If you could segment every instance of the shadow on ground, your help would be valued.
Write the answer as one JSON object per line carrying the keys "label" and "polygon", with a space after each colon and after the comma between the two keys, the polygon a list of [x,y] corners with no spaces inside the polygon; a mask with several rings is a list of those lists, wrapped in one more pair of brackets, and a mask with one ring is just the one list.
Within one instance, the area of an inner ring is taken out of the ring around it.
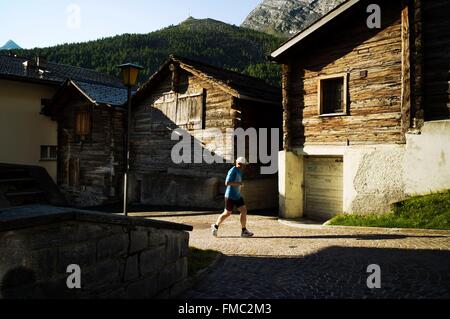
{"label": "shadow on ground", "polygon": [[[303,257],[285,258],[269,258],[230,256],[225,256],[219,266],[214,270],[198,285],[181,296],[181,298],[212,299],[226,298],[237,299],[363,299],[368,298],[383,299],[387,298],[402,299],[415,299],[419,298],[430,299],[450,298],[450,251],[361,248],[330,247],[314,254]],[[381,289],[368,289],[367,280],[370,275],[367,271],[368,265],[376,264],[381,267]]]}
{"label": "shadow on ground", "polygon": [[[425,236],[418,235],[414,235],[376,234],[357,234],[353,235],[325,235],[303,236],[255,236],[250,239],[345,239],[368,240],[397,240],[411,238],[446,238],[447,236],[437,236],[429,235],[431,236],[423,235]],[[239,236],[222,236],[219,238],[226,239],[236,239],[241,237]]]}
{"label": "shadow on ground", "polygon": [[[129,214],[138,214],[138,217],[162,217],[162,213],[164,217],[173,217],[197,215],[219,215],[224,211],[218,210],[213,210],[209,208],[202,208],[200,207],[196,208],[176,207],[143,205],[137,204],[135,205],[130,205],[129,210]],[[111,205],[107,205],[83,208],[86,210],[115,214],[119,214],[123,213],[123,207],[119,204],[113,204]],[[266,210],[254,210],[249,212],[249,215],[271,217],[278,219],[278,211],[275,209],[270,209]],[[240,213],[236,212],[234,214],[238,215]]]}

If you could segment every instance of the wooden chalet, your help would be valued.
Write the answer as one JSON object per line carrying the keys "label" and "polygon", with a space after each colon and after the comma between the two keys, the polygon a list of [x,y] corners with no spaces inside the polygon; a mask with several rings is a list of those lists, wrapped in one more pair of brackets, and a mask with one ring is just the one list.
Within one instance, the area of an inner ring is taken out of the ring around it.
{"label": "wooden chalet", "polygon": [[[375,213],[389,211],[392,204],[411,196],[450,188],[450,123],[449,77],[450,73],[450,2],[446,0],[423,1],[419,0],[381,0],[376,2],[380,10],[373,11],[373,1],[349,0],[285,43],[270,55],[272,59],[282,65],[283,74],[284,150],[280,157],[280,212],[283,217],[296,218],[306,215],[311,218],[327,219],[339,213]],[[374,13],[381,17],[381,28],[369,28]]]}
{"label": "wooden chalet", "polygon": [[84,207],[97,206],[120,201],[124,168],[124,116],[125,110],[122,106],[127,102],[127,89],[118,83],[103,83],[73,80],[67,80],[62,86],[51,102],[47,109],[58,125],[58,185],[72,205]]}
{"label": "wooden chalet", "polygon": [[[225,135],[228,129],[245,128],[281,128],[281,90],[267,84],[261,80],[181,57],[171,56],[169,60],[141,87],[134,97],[133,103],[131,148],[132,189],[132,200],[145,204],[174,207],[217,209],[223,209],[224,183],[226,174],[233,164],[228,163],[174,164],[171,158],[171,152],[176,142],[171,139],[173,131],[178,128],[183,129],[191,135],[193,140],[215,156],[227,161],[233,161],[233,137],[228,135],[221,142],[215,139],[213,128]],[[250,209],[265,209],[277,207],[277,175],[261,176],[257,164],[251,167],[246,176],[245,196]]]}

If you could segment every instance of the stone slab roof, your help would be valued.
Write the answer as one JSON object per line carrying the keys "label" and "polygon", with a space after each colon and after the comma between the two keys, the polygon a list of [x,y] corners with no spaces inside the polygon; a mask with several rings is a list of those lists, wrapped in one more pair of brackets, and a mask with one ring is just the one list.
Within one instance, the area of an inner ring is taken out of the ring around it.
{"label": "stone slab roof", "polygon": [[121,80],[112,76],[111,75],[84,68],[50,62],[46,62],[39,66],[37,64],[35,59],[28,59],[26,58],[0,54],[0,78],[5,79],[18,80],[58,85],[69,79],[94,83],[113,86],[122,86]]}
{"label": "stone slab roof", "polygon": [[126,87],[116,87],[100,84],[72,80],[71,83],[76,87],[95,104],[105,104],[113,106],[120,106],[124,105],[127,101],[127,97],[128,91]]}

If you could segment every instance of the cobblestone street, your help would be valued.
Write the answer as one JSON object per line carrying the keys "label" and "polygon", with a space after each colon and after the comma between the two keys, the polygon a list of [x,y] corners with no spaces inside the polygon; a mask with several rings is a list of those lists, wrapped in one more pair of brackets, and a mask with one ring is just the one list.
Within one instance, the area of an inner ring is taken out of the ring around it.
{"label": "cobblestone street", "polygon": [[[216,267],[195,287],[186,292],[183,298],[205,299],[228,298],[251,299],[343,298],[450,298],[450,232],[409,231],[370,229],[356,229],[328,227],[306,228],[293,227],[282,224],[275,217],[250,216],[248,228],[255,233],[255,237],[250,239],[240,239],[240,230],[239,217],[235,215],[221,227],[218,238],[213,238],[210,233],[210,225],[217,219],[216,215],[208,216],[184,216],[158,218],[163,220],[194,225],[194,230],[191,234],[190,245],[197,248],[218,250],[225,255]],[[366,283],[368,276],[367,267],[372,264],[380,265],[382,273],[382,289],[369,290]]]}

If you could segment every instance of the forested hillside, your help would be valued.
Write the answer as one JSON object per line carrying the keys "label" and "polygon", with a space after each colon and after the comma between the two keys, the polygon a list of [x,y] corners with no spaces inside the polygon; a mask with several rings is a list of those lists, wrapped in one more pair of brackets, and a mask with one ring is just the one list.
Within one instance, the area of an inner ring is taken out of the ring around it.
{"label": "forested hillside", "polygon": [[175,54],[202,61],[211,64],[265,79],[270,83],[280,83],[279,67],[266,61],[266,56],[280,44],[284,39],[263,33],[231,25],[210,19],[200,20],[190,18],[176,26],[171,26],[164,29],[147,34],[128,34],[82,43],[60,45],[53,47],[29,50],[20,50],[13,52],[20,55],[31,56],[39,54],[46,57],[50,61],[93,69],[112,74],[119,74],[116,66],[125,62],[132,62],[140,64],[145,67],[140,80],[144,81],[155,72],[160,65],[167,59],[170,54]]}

